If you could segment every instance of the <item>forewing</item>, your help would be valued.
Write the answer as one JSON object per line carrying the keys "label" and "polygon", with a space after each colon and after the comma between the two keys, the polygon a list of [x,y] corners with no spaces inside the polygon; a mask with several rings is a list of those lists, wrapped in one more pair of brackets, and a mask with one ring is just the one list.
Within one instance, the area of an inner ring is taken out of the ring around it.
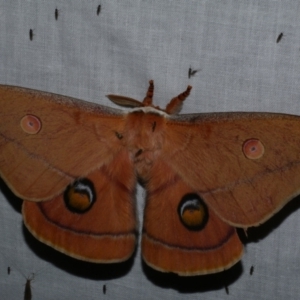
{"label": "forewing", "polygon": [[[8,86],[0,86],[0,175],[18,197],[34,201],[47,200],[62,193],[66,186],[79,177],[83,177],[111,161],[123,148],[119,133],[123,131],[124,117],[121,111],[66,97],[38,91]],[[22,124],[23,118],[30,118],[26,125],[34,128],[35,122],[39,123],[40,129],[35,133],[27,133]]]}
{"label": "forewing", "polygon": [[[221,113],[213,114],[186,115],[170,118],[167,124],[165,132],[165,142],[162,156],[165,162],[189,185],[198,192],[212,210],[224,220],[232,225],[246,228],[250,226],[255,226],[265,221],[284,206],[290,199],[299,194],[300,186],[300,117],[280,114],[262,113]],[[255,154],[252,158],[251,150]]]}

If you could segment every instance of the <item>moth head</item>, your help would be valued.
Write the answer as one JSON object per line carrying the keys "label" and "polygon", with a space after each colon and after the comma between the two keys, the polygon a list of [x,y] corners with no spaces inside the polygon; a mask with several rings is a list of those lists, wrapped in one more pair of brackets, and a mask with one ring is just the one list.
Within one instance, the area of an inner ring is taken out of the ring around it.
{"label": "moth head", "polygon": [[154,84],[153,80],[149,80],[149,87],[146,96],[142,102],[135,99],[119,95],[115,95],[111,94],[106,96],[114,103],[121,106],[133,108],[138,108],[149,107],[153,108],[158,111],[161,111],[167,114],[172,115],[177,114],[181,111],[183,101],[188,97],[192,88],[191,86],[188,86],[186,90],[182,93],[170,100],[165,109],[163,109],[158,106],[154,106],[152,102],[153,102]]}

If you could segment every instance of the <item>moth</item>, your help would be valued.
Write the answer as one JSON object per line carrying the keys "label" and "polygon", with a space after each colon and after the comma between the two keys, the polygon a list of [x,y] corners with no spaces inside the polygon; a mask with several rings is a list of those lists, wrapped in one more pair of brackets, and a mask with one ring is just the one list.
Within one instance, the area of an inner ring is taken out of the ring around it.
{"label": "moth", "polygon": [[279,43],[281,40],[283,36],[283,32],[281,32],[278,36],[276,42],[277,43]]}
{"label": "moth", "polygon": [[31,283],[34,278],[34,274],[33,272],[31,276],[26,278],[25,288],[24,293],[24,300],[31,300],[32,298],[32,296]]}
{"label": "moth", "polygon": [[189,79],[194,76],[197,72],[201,71],[199,70],[194,70],[190,67],[188,71],[188,77]]}
{"label": "moth", "polygon": [[101,11],[101,5],[98,5],[97,10],[97,15],[99,15]]}
{"label": "moth", "polygon": [[31,42],[33,40],[34,32],[33,34],[33,29],[30,29],[29,32],[29,38]]}
{"label": "moth", "polygon": [[226,294],[229,295],[229,289],[227,285],[225,287]]}
{"label": "moth", "polygon": [[55,12],[55,20],[58,20],[59,12],[59,11],[56,7]]}
{"label": "moth", "polygon": [[136,220],[135,193],[137,182],[141,183],[146,191],[146,202],[143,221],[141,249],[143,259],[151,267],[162,272],[171,272],[184,276],[221,272],[237,263],[243,255],[243,246],[236,232],[236,227],[246,229],[252,226],[257,226],[269,219],[300,191],[300,116],[270,113],[224,113],[178,114],[182,104],[192,89],[189,85],[185,91],[172,99],[165,109],[152,105],[154,85],[151,80],[144,101],[116,95],[107,95],[114,103],[131,108],[127,111],[95,104],[67,97],[19,87],[0,86],[0,175],[14,193],[24,200],[22,210],[25,226],[40,241],[74,258],[96,263],[118,263],[130,258],[136,247],[138,229]]}

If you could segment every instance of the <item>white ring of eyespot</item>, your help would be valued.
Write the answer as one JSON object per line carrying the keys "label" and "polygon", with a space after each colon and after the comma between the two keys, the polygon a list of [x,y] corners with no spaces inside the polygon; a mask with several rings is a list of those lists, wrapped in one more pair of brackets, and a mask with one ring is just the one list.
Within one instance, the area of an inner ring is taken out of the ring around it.
{"label": "white ring of eyespot", "polygon": [[81,182],[75,182],[73,187],[76,192],[86,192],[88,194],[89,198],[89,199],[90,204],[93,200],[93,193],[91,189],[88,185]]}
{"label": "white ring of eyespot", "polygon": [[184,211],[186,207],[192,205],[197,208],[200,206],[200,201],[197,199],[193,199],[189,200],[186,200],[188,201],[184,202],[180,208],[180,215],[182,216]]}

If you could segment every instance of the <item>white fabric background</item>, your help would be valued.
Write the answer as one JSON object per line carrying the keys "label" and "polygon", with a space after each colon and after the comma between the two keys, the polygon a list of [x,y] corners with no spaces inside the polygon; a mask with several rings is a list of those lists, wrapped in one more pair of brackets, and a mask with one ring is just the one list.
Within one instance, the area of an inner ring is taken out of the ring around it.
{"label": "white fabric background", "polygon": [[[16,85],[65,95],[105,105],[114,106],[104,96],[109,93],[120,94],[139,99],[143,99],[150,78],[155,81],[155,103],[163,106],[189,84],[193,85],[192,93],[186,101],[182,112],[247,111],[262,111],[300,114],[300,1],[258,1],[216,0],[205,1],[111,0],[107,1],[57,0],[0,0],[0,84]],[[300,292],[300,247],[299,242],[300,218],[299,205],[296,200],[264,226],[249,231],[245,254],[241,262],[229,271],[216,276],[202,276],[191,278],[180,278],[151,271],[142,265],[139,246],[133,259],[123,267],[99,266],[77,262],[37,242],[24,228],[20,211],[20,201],[14,198],[7,188],[3,187],[0,202],[0,299],[19,299],[23,297],[25,279],[21,273],[27,276],[33,272],[37,273],[32,284],[33,299],[183,299],[284,299],[298,299]],[[139,187],[137,200],[141,218],[145,192]],[[202,69],[192,78],[188,80],[188,70],[190,66],[194,69]],[[29,28],[34,30],[33,42],[29,40]],[[54,20],[55,7],[59,8],[59,19]],[[99,3],[103,6],[100,15],[95,15]],[[285,33],[280,43],[275,42],[281,32]],[[106,296],[101,292],[104,283],[107,288]],[[253,275],[248,274],[252,264],[255,268]],[[226,295],[224,285],[228,285],[230,295]],[[6,274],[8,265],[12,268],[11,275]]]}

